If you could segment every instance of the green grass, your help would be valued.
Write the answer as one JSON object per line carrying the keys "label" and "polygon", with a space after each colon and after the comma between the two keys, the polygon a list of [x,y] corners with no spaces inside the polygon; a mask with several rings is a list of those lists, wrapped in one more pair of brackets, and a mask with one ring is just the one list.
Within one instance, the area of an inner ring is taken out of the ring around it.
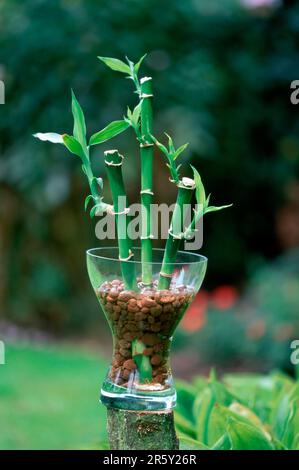
{"label": "green grass", "polygon": [[8,345],[6,349],[6,364],[0,366],[0,449],[57,449],[80,448],[106,438],[105,421],[105,409],[98,401],[100,386],[106,372],[107,364],[96,356],[72,348],[53,346],[49,347],[17,346]]}

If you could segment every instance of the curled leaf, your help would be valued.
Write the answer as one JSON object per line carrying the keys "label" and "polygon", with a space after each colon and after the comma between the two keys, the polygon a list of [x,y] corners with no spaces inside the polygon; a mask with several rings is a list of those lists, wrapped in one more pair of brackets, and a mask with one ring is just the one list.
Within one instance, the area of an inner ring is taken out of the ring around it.
{"label": "curled leaf", "polygon": [[57,143],[64,144],[62,135],[56,133],[37,133],[32,135],[34,136],[34,137],[42,141],[48,141],[52,143]]}
{"label": "curled leaf", "polygon": [[74,120],[73,136],[75,137],[75,138],[81,145],[84,149],[86,146],[86,127],[84,115],[83,111],[72,89],[72,112]]}
{"label": "curled leaf", "polygon": [[90,201],[94,199],[93,195],[89,195],[85,198],[85,201],[84,206],[86,212],[88,205]]}
{"label": "curled leaf", "polygon": [[85,153],[84,155],[84,151],[80,143],[72,136],[65,134],[62,137],[65,145],[70,152],[78,156],[82,159],[84,159]]}

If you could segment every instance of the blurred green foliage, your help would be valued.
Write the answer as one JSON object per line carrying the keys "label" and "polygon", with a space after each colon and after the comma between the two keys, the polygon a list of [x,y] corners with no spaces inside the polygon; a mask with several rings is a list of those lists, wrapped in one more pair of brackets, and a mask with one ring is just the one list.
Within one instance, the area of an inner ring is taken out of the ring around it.
{"label": "blurred green foliage", "polygon": [[100,385],[104,378],[108,365],[95,354],[87,353],[81,349],[62,345],[46,345],[39,347],[23,343],[22,345],[6,345],[6,364],[0,367],[0,420],[1,424],[0,441],[0,449],[59,449],[82,448],[91,442],[106,438],[106,410],[98,401]]}
{"label": "blurred green foliage", "polygon": [[204,447],[215,450],[299,450],[299,416],[298,412],[299,400],[299,383],[280,373],[275,372],[267,376],[257,375],[234,374],[223,377],[223,382],[218,381],[213,372],[208,380],[202,377],[196,377],[191,385],[183,382],[177,383],[178,405],[175,411],[176,425],[182,438],[190,439],[191,448],[203,449]]}
{"label": "blurred green foliage", "polygon": [[[16,321],[62,332],[95,322],[97,311],[85,270],[84,249],[98,245],[89,219],[84,212],[83,203],[87,188],[76,163],[62,148],[34,142],[31,133],[48,131],[67,132],[71,131],[70,88],[74,89],[86,113],[89,133],[97,131],[107,123],[122,116],[126,105],[134,102],[131,84],[124,80],[123,84],[95,59],[98,54],[122,58],[127,55],[134,60],[149,51],[143,72],[154,77],[155,134],[158,138],[165,128],[174,136],[177,146],[189,140],[189,155],[200,172],[207,187],[219,204],[234,202],[234,209],[205,221],[204,252],[210,259],[206,286],[212,287],[223,281],[242,284],[252,266],[261,258],[271,258],[279,252],[274,226],[276,212],[283,203],[285,185],[298,176],[299,133],[296,107],[289,103],[290,81],[299,77],[298,44],[299,4],[289,0],[263,14],[242,7],[237,0],[208,0],[173,1],[166,9],[160,0],[113,0],[99,4],[96,0],[2,0],[0,7],[0,77],[6,84],[6,104],[0,107],[1,251],[1,268],[0,309],[2,314]],[[116,142],[129,157],[126,176],[131,198],[137,198],[136,164],[137,150],[135,141],[119,137]],[[172,189],[166,185],[167,171],[160,156],[155,168],[159,173],[156,183],[157,200],[173,201]],[[100,176],[103,168],[101,152],[94,153],[94,163]]]}

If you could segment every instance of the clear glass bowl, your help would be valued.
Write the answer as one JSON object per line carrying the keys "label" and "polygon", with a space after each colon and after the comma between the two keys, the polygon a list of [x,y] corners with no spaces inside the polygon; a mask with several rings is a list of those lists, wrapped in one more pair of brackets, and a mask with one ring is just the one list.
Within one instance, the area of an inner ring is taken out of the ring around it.
{"label": "clear glass bowl", "polygon": [[[118,248],[95,248],[87,251],[87,264],[90,280],[111,329],[113,337],[113,353],[112,362],[101,390],[101,401],[107,406],[129,410],[160,410],[174,408],[176,401],[176,393],[174,388],[169,359],[171,342],[175,329],[200,288],[206,272],[207,258],[197,254],[186,252],[178,252],[177,261],[172,265],[174,269],[170,287],[166,290],[157,290],[157,283],[162,264],[164,250],[154,249],[151,267],[153,278],[153,286],[145,286],[141,284],[142,265],[140,260],[142,251],[138,248],[134,249],[134,261],[118,261]],[[122,279],[123,263],[132,263],[129,267],[136,274],[138,291],[125,289]]]}

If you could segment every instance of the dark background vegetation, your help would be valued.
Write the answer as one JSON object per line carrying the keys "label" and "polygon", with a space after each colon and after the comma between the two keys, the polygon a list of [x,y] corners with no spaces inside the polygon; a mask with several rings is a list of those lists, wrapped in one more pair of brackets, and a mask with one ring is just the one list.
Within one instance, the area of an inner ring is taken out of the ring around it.
{"label": "dark background vegetation", "polygon": [[[110,342],[109,334],[89,284],[85,264],[85,249],[100,245],[94,234],[94,223],[84,211],[83,202],[88,189],[77,161],[61,147],[35,141],[31,135],[36,132],[70,132],[72,127],[70,107],[70,88],[74,89],[86,115],[89,134],[99,130],[112,120],[121,118],[127,106],[135,103],[131,83],[99,62],[96,55],[124,58],[127,54],[134,62],[147,51],[143,72],[153,77],[155,122],[155,135],[162,140],[164,130],[174,135],[177,146],[190,141],[186,155],[200,172],[207,189],[217,205],[234,202],[233,208],[207,217],[204,224],[204,244],[201,252],[209,257],[209,267],[203,290],[177,336],[178,363],[184,371],[198,367],[204,369],[213,364],[231,369],[240,368],[267,369],[275,365],[291,371],[289,342],[298,336],[299,284],[299,133],[298,107],[290,103],[290,82],[299,78],[299,5],[296,1],[244,0],[194,0],[166,2],[162,0],[111,0],[106,2],[95,0],[2,0],[0,7],[0,77],[6,85],[6,104],[0,107],[0,251],[0,337],[14,330],[14,324],[26,332],[29,328],[61,337],[95,338]],[[126,179],[132,201],[137,199],[139,191],[138,150],[134,137],[126,135],[113,141],[127,156]],[[158,202],[173,202],[175,196],[161,155],[157,154],[155,164],[155,191]],[[103,151],[97,147],[92,156],[98,175],[103,175]],[[192,352],[186,364],[186,344]]]}

